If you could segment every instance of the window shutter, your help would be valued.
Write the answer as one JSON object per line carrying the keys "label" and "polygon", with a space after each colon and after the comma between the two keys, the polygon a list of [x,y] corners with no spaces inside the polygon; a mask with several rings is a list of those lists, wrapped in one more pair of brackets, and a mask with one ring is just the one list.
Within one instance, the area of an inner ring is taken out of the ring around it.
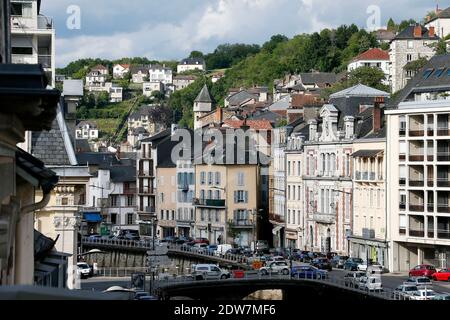
{"label": "window shutter", "polygon": [[245,203],[248,203],[248,191],[245,191],[244,195],[245,193]]}
{"label": "window shutter", "polygon": [[239,202],[237,200],[237,191],[234,191],[234,203],[235,203]]}

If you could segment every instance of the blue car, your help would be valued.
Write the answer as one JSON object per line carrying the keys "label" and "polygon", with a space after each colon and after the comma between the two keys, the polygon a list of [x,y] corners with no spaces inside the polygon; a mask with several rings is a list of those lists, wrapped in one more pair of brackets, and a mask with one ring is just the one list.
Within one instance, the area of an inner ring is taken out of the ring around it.
{"label": "blue car", "polygon": [[292,278],[301,279],[323,279],[328,278],[328,272],[324,270],[321,270],[313,266],[296,266],[291,268],[291,274]]}
{"label": "blue car", "polygon": [[213,255],[218,248],[218,246],[216,245],[208,245],[207,248],[207,253],[211,255]]}

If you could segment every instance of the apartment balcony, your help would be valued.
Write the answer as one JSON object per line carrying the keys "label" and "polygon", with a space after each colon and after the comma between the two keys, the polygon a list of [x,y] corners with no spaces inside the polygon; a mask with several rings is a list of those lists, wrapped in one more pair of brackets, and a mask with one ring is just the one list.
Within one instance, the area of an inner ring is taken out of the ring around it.
{"label": "apartment balcony", "polygon": [[15,64],[36,64],[39,62],[37,62],[38,60],[36,55],[18,54],[13,54],[11,55],[12,63]]}
{"label": "apartment balcony", "polygon": [[43,30],[49,30],[54,29],[54,25],[53,20],[52,18],[41,15],[38,16],[37,25],[38,29]]}
{"label": "apartment balcony", "polygon": [[437,212],[440,213],[450,213],[450,206],[447,204],[438,204],[437,207]]}
{"label": "apartment balcony", "polygon": [[424,180],[420,180],[420,179],[418,180],[410,180],[409,182],[409,186],[412,187],[423,187],[425,183]]}
{"label": "apartment balcony", "polygon": [[334,224],[336,221],[336,217],[334,214],[316,213],[313,216],[313,221],[324,224]]}
{"label": "apartment balcony", "polygon": [[251,229],[255,227],[255,225],[252,220],[246,219],[231,219],[230,221],[229,219],[229,223],[233,228],[250,229]]}
{"label": "apartment balcony", "polygon": [[209,208],[224,209],[226,208],[225,204],[225,200],[221,200],[205,199],[199,199],[195,198],[193,201],[193,205],[197,207],[204,208]]}
{"label": "apartment balcony", "polygon": [[409,155],[409,161],[412,162],[423,162],[425,158],[423,153],[421,154],[413,154]]}
{"label": "apartment balcony", "polygon": [[414,237],[424,237],[425,235],[425,231],[423,230],[411,230],[410,228],[409,232],[409,236]]}
{"label": "apartment balcony", "polygon": [[152,187],[140,187],[138,190],[138,194],[141,195],[155,195],[155,189]]}
{"label": "apartment balcony", "polygon": [[123,193],[123,194],[128,195],[132,195],[136,194],[137,190],[137,188],[124,188]]}
{"label": "apartment balcony", "polygon": [[52,56],[50,55],[38,55],[38,64],[41,64],[44,69],[51,69],[52,67]]}
{"label": "apartment balcony", "polygon": [[450,161],[450,152],[437,152],[437,161],[439,162],[443,162]]}
{"label": "apartment balcony", "polygon": [[437,136],[450,136],[450,131],[449,127],[438,127],[437,130]]}
{"label": "apartment balcony", "polygon": [[436,184],[437,182],[437,187],[450,187],[450,183],[449,178],[437,178],[436,181],[437,179]]}
{"label": "apartment balcony", "polygon": [[152,214],[152,215],[156,214],[156,208],[154,207],[148,206],[146,207],[145,208],[145,213],[148,214]]}
{"label": "apartment balcony", "polygon": [[423,126],[417,126],[409,130],[409,136],[412,137],[423,137],[425,132]]}
{"label": "apartment balcony", "polygon": [[32,30],[50,30],[54,29],[54,24],[52,18],[41,15],[37,16],[37,19],[30,17],[25,17],[17,15],[11,15],[11,27],[13,32],[18,29],[25,33],[27,29]]}
{"label": "apartment balcony", "polygon": [[424,212],[424,204],[410,204],[409,207],[409,211],[414,212]]}
{"label": "apartment balcony", "polygon": [[181,183],[183,184],[178,184],[178,189],[184,191],[189,191],[189,184],[185,183]]}

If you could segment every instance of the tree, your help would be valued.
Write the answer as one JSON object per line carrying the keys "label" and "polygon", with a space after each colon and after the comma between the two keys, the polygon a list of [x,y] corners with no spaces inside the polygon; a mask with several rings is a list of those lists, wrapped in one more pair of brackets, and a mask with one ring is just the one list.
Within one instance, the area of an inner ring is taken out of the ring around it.
{"label": "tree", "polygon": [[442,39],[440,39],[437,44],[436,47],[436,54],[439,55],[445,54],[449,51],[447,51],[447,46],[446,42]]}
{"label": "tree", "polygon": [[192,51],[189,56],[189,58],[203,58],[204,56],[204,54],[202,52],[198,51]]}
{"label": "tree", "polygon": [[109,94],[110,93],[102,91],[104,92],[100,92],[97,97],[97,101],[96,106],[100,108],[106,106],[109,102]]}
{"label": "tree", "polygon": [[414,74],[418,72],[419,70],[423,68],[428,61],[427,58],[423,57],[422,57],[418,59],[407,63],[404,67],[404,71],[413,73]]}
{"label": "tree", "polygon": [[268,52],[272,52],[280,43],[286,42],[289,40],[286,36],[279,34],[272,36],[270,40],[268,42],[264,43],[262,49]]}
{"label": "tree", "polygon": [[414,25],[418,24],[417,23],[414,19],[411,19],[407,20],[403,20],[399,25],[397,29],[398,32],[400,32],[402,31],[409,26]]}
{"label": "tree", "polygon": [[387,30],[392,32],[396,32],[398,27],[392,18],[391,17],[388,21],[387,26]]}

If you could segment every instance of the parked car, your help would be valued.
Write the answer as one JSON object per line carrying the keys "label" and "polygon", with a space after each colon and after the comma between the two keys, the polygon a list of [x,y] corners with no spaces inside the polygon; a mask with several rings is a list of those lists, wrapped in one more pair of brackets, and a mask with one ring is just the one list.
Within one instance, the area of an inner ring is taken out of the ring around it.
{"label": "parked car", "polygon": [[176,244],[176,243],[179,238],[174,236],[166,236],[168,237],[165,237],[160,241],[164,243]]}
{"label": "parked car", "polygon": [[93,273],[93,270],[87,263],[83,262],[78,262],[77,265],[77,273],[82,279],[90,277]]}
{"label": "parked car", "polygon": [[208,244],[204,243],[196,243],[195,245],[191,247],[191,250],[201,254],[203,254],[207,252]]}
{"label": "parked car", "polygon": [[206,249],[206,252],[210,255],[214,255],[218,248],[218,245],[208,245]]}
{"label": "parked car", "polygon": [[289,275],[290,271],[289,267],[287,263],[282,261],[274,261],[269,263],[264,267],[260,268],[259,271],[262,275],[266,275],[274,273],[286,275]]}
{"label": "parked car", "polygon": [[271,258],[270,256],[266,262],[266,264],[273,262],[286,262],[286,261],[285,257],[281,256],[271,256]]}
{"label": "parked car", "polygon": [[358,269],[358,265],[362,263],[364,261],[360,258],[349,258],[344,264],[344,270],[357,271]]}
{"label": "parked car", "polygon": [[344,285],[348,287],[358,287],[358,284],[360,280],[360,278],[365,277],[366,277],[366,273],[364,272],[349,272],[351,273],[347,273],[344,277]]}
{"label": "parked car", "polygon": [[432,279],[435,281],[449,281],[450,283],[450,269],[443,269],[439,271],[432,274]]}
{"label": "parked car", "polygon": [[209,245],[209,240],[206,238],[195,238],[194,241],[196,243],[204,243],[208,245]]}
{"label": "parked car", "polygon": [[435,296],[434,296],[432,300],[448,300],[446,301],[450,300],[450,294],[439,294]]}
{"label": "parked car", "polygon": [[312,261],[311,265],[316,267],[319,269],[325,270],[332,271],[332,267],[330,261],[326,258],[317,258]]}
{"label": "parked car", "polygon": [[192,277],[196,280],[217,280],[221,279],[221,280],[230,278],[231,276],[230,272],[227,270],[221,269],[218,265],[210,264],[198,264],[192,266],[193,271],[192,273]]}
{"label": "parked car", "polygon": [[405,299],[409,300],[414,292],[418,291],[418,289],[416,285],[412,284],[403,284],[399,286],[398,286],[393,292],[391,296],[392,298],[397,300],[401,299],[401,300]]}
{"label": "parked car", "polygon": [[346,256],[335,255],[331,260],[330,262],[333,268],[343,269],[344,265],[346,261],[346,260],[350,257]]}
{"label": "parked car", "polygon": [[414,277],[423,276],[431,278],[434,273],[436,273],[437,270],[436,269],[433,265],[429,265],[423,264],[415,267],[409,271],[409,277]]}
{"label": "parked car", "polygon": [[229,250],[233,248],[234,247],[230,244],[221,244],[217,246],[217,249],[215,253],[216,256],[222,256]]}
{"label": "parked car", "polygon": [[373,292],[371,291],[376,291],[378,292],[383,290],[382,282],[380,277],[372,276],[370,277],[361,277],[356,287],[362,290]]}
{"label": "parked car", "polygon": [[193,241],[193,239],[189,237],[181,236],[183,237],[180,237],[173,242],[176,244],[181,245],[185,243]]}
{"label": "parked car", "polygon": [[433,285],[429,278],[427,277],[410,277],[403,283],[408,284],[412,284],[416,285],[419,289],[427,287],[431,287]]}
{"label": "parked car", "polygon": [[313,266],[294,266],[291,271],[291,275],[293,278],[316,279],[324,279],[328,278],[328,272],[324,270],[319,269]]}
{"label": "parked car", "polygon": [[225,254],[240,255],[242,252],[243,251],[239,248],[230,248],[232,249],[228,249],[225,253]]}
{"label": "parked car", "polygon": [[419,290],[413,293],[410,298],[412,300],[432,300],[438,294],[434,291],[429,289],[419,289]]}

